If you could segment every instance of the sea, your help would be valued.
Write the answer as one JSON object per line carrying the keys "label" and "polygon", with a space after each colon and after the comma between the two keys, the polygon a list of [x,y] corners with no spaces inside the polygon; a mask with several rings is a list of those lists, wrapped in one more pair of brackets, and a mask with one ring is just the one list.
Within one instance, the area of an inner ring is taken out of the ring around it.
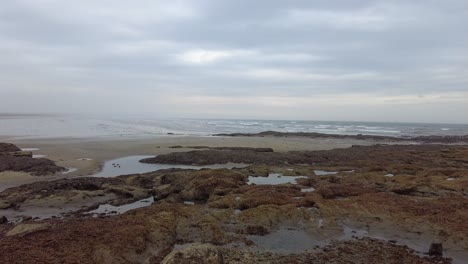
{"label": "sea", "polygon": [[221,133],[256,133],[264,131],[297,132],[314,132],[331,134],[354,135],[360,134],[405,137],[428,135],[468,135],[468,124],[446,124],[412,123],[368,122],[288,120],[258,120],[236,119],[183,119],[179,118],[163,119],[130,116],[126,117],[98,117],[79,115],[38,115],[0,114],[0,137],[10,139],[33,138],[145,138],[172,134],[182,136],[208,136]]}

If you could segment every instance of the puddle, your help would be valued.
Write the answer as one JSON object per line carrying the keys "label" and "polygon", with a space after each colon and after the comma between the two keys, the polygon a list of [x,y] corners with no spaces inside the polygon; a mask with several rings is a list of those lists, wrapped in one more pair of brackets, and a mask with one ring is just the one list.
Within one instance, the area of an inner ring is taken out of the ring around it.
{"label": "puddle", "polygon": [[450,181],[452,181],[456,179],[454,178],[448,178],[445,180]]}
{"label": "puddle", "polygon": [[314,172],[317,176],[326,175],[334,175],[338,173],[337,171],[328,171],[318,170],[314,170]]}
{"label": "puddle", "polygon": [[394,177],[395,175],[391,173],[389,173],[383,176],[387,177]]}
{"label": "puddle", "polygon": [[77,171],[77,168],[66,168],[66,171],[62,172],[62,174],[67,174]]}
{"label": "puddle", "polygon": [[85,161],[91,161],[94,159],[88,158],[79,158],[76,160]]}
{"label": "puddle", "polygon": [[196,204],[192,201],[184,201],[184,204],[187,205],[193,205]]}
{"label": "puddle", "polygon": [[[355,237],[359,238],[366,237],[386,241],[395,241],[395,245],[404,245],[414,250],[417,255],[424,257],[429,249],[431,242],[436,238],[430,235],[420,235],[415,233],[407,232],[401,232],[394,230],[391,231],[391,233],[383,231],[384,230],[374,229],[366,230],[358,228],[353,228],[347,225],[343,225],[343,234],[337,239],[342,240],[349,240]],[[466,252],[461,252],[458,250],[450,248],[444,248],[444,256],[453,258],[453,264],[462,263],[466,263],[462,260],[467,259],[468,255]]]}
{"label": "puddle", "polygon": [[33,158],[44,158],[48,156],[46,155],[39,154],[35,155],[32,155]]}
{"label": "puddle", "polygon": [[255,243],[257,249],[267,250],[277,253],[298,253],[313,249],[316,246],[322,246],[326,244],[324,242],[314,238],[303,230],[291,229],[281,229],[277,231],[263,236],[253,235],[247,237],[251,240]]}
{"label": "puddle", "polygon": [[59,208],[46,208],[42,207],[38,208],[34,208],[28,207],[17,211],[9,209],[2,211],[2,215],[6,216],[9,222],[16,224],[28,219],[37,220],[42,220],[54,218],[64,218],[64,214],[71,212],[71,210],[66,210]]}
{"label": "puddle", "polygon": [[310,188],[301,189],[301,192],[311,192],[315,191],[315,188],[312,187]]}
{"label": "puddle", "polygon": [[296,180],[302,178],[308,178],[305,176],[285,176],[281,174],[277,173],[272,173],[267,177],[263,177],[259,176],[259,177],[254,176],[250,176],[249,175],[247,184],[266,185],[273,185],[286,184],[288,183],[293,184],[297,184]]}
{"label": "puddle", "polygon": [[119,206],[115,206],[108,204],[104,204],[100,205],[97,209],[84,213],[86,214],[93,214],[93,217],[97,217],[98,214],[113,215],[122,214],[130,210],[150,206],[154,201],[154,197],[152,196],[132,203]]}
{"label": "puddle", "polygon": [[40,149],[38,148],[21,148],[22,151],[31,151],[29,152],[37,151]]}
{"label": "puddle", "polygon": [[165,169],[171,169],[175,168],[186,169],[195,169],[197,170],[205,168],[215,169],[224,168],[232,169],[233,168],[242,168],[248,166],[244,164],[229,163],[225,164],[220,164],[201,166],[182,165],[160,164],[150,164],[138,162],[145,158],[155,157],[153,156],[138,155],[136,156],[130,156],[116,159],[105,162],[101,172],[91,176],[100,177],[115,177],[120,175],[137,174],[145,173]]}

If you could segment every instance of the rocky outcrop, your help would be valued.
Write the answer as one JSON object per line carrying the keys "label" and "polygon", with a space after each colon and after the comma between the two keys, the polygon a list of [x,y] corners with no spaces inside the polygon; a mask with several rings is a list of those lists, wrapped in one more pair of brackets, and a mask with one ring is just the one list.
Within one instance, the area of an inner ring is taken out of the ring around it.
{"label": "rocky outcrop", "polygon": [[[196,165],[223,164],[231,162],[238,163],[277,166],[308,164],[318,166],[345,166],[370,171],[392,170],[396,173],[414,174],[422,170],[421,164],[435,168],[440,166],[439,162],[443,162],[448,165],[459,167],[464,167],[468,160],[456,150],[464,150],[464,146],[424,145],[375,145],[373,146],[352,146],[352,148],[315,151],[268,152],[258,152],[246,150],[198,150],[186,152],[176,152],[145,159],[140,161],[144,163],[152,163]],[[419,153],[424,153],[427,155],[419,155]],[[448,154],[443,152],[448,150]]]}
{"label": "rocky outcrop", "polygon": [[224,150],[243,150],[247,151],[264,152],[273,152],[273,149],[271,148],[261,148],[241,147],[219,147],[199,146],[182,146],[178,145],[176,146],[172,146],[168,148],[179,149],[179,148],[196,149],[205,149]]}
{"label": "rocky outcrop", "polygon": [[141,160],[142,163],[154,163],[175,164],[198,165],[221,164],[225,164],[230,162],[234,163],[255,164],[267,164],[272,165],[280,163],[286,163],[290,160],[296,162],[302,157],[292,154],[288,157],[283,154],[274,152],[260,152],[253,150],[239,149],[241,150],[200,150],[185,152],[176,152],[165,155],[160,155],[153,158],[149,158]]}
{"label": "rocky outcrop", "polygon": [[52,161],[48,159],[42,158],[32,158],[32,153],[30,152],[21,151],[18,147],[12,144],[6,143],[0,143],[0,172],[7,171],[18,171],[30,173],[37,176],[48,175],[63,171],[65,170],[65,168],[58,166]]}
{"label": "rocky outcrop", "polygon": [[210,244],[194,244],[185,248],[171,252],[168,256],[165,257],[161,264],[197,264],[201,263],[210,264],[223,264],[224,262],[222,253],[214,246]]}
{"label": "rocky outcrop", "polygon": [[7,171],[16,171],[27,172],[37,176],[48,175],[63,171],[66,169],[56,165],[53,161],[43,158],[36,158],[17,156],[5,155],[7,156],[0,156],[0,172]]}
{"label": "rocky outcrop", "polygon": [[[51,219],[21,223],[34,225],[16,229],[13,223],[0,225],[0,250],[9,254],[0,254],[0,263],[169,263],[204,263],[209,260],[217,263],[323,263],[450,263],[449,259],[440,257],[438,246],[434,243],[432,256],[428,256],[429,242],[418,252],[403,245],[414,242],[442,240],[445,257],[452,251],[466,254],[468,231],[466,220],[468,216],[468,148],[461,146],[432,146],[387,146],[355,147],[341,150],[285,153],[263,152],[248,155],[255,162],[273,165],[253,165],[242,169],[194,170],[171,169],[142,174],[121,176],[113,178],[79,178],[35,183],[12,188],[0,193],[0,208],[25,211],[33,205],[41,204],[59,209],[80,201],[80,210],[64,219]],[[91,217],[83,212],[102,204],[120,205],[130,203],[154,194],[155,203],[145,207],[132,210],[120,215]],[[263,177],[273,173],[304,176],[294,183],[275,185],[262,185],[246,184],[251,176]],[[317,243],[295,253],[269,251],[265,245],[272,242],[276,248],[292,241],[299,245],[310,240]],[[221,153],[227,161],[230,154],[237,158],[247,150],[200,150]],[[191,154],[183,158],[189,162],[198,162],[201,158]],[[322,174],[327,171],[335,174]]]}
{"label": "rocky outcrop", "polygon": [[430,246],[428,253],[429,255],[434,256],[442,256],[443,254],[443,246],[442,242],[438,241],[433,241]]}
{"label": "rocky outcrop", "polygon": [[15,145],[10,143],[0,143],[0,153],[11,152],[21,151],[22,150]]}
{"label": "rocky outcrop", "polygon": [[294,137],[317,138],[347,139],[364,140],[385,141],[389,142],[408,141],[414,141],[426,143],[441,143],[445,144],[462,143],[468,143],[468,135],[454,136],[428,136],[406,137],[377,136],[375,135],[365,135],[361,134],[355,135],[350,135],[330,134],[310,132],[287,132],[267,131],[251,134],[247,133],[216,134],[214,136],[244,137]]}

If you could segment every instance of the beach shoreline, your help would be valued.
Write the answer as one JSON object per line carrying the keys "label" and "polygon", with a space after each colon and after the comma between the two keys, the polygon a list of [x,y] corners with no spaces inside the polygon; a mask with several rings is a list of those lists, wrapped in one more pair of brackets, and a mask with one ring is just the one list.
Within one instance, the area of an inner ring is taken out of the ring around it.
{"label": "beach shoreline", "polygon": [[[312,139],[306,138],[253,137],[192,136],[167,135],[150,138],[66,138],[39,138],[17,139],[4,141],[0,137],[0,142],[12,143],[21,148],[35,148],[32,154],[43,155],[54,162],[59,166],[76,169],[75,171],[65,174],[59,174],[48,176],[32,176],[26,173],[10,172],[0,172],[0,190],[20,185],[38,181],[88,176],[98,173],[106,161],[129,156],[142,155],[159,155],[193,150],[188,146],[227,147],[246,147],[271,148],[277,152],[312,150],[326,150],[338,148],[347,148],[353,145],[394,144],[399,142],[386,142],[367,140],[343,139],[316,138]],[[170,148],[174,146],[184,146],[181,148]]]}

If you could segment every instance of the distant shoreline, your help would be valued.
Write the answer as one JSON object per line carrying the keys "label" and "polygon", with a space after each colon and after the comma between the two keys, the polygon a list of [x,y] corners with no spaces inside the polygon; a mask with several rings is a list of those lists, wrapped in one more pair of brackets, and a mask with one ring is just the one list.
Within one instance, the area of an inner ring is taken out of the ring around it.
{"label": "distant shoreline", "polygon": [[14,113],[0,113],[0,119],[13,119],[20,118],[25,117],[23,118],[32,117],[46,117],[55,116],[51,114],[32,114]]}
{"label": "distant shoreline", "polygon": [[410,136],[401,137],[387,136],[369,135],[365,134],[351,135],[329,134],[325,133],[307,132],[289,132],[267,131],[257,133],[231,133],[213,134],[213,136],[243,137],[290,137],[313,138],[323,138],[346,139],[366,140],[387,141],[397,142],[398,141],[413,141],[425,143],[468,143],[468,135],[454,136],[439,136],[435,135],[410,137]]}

